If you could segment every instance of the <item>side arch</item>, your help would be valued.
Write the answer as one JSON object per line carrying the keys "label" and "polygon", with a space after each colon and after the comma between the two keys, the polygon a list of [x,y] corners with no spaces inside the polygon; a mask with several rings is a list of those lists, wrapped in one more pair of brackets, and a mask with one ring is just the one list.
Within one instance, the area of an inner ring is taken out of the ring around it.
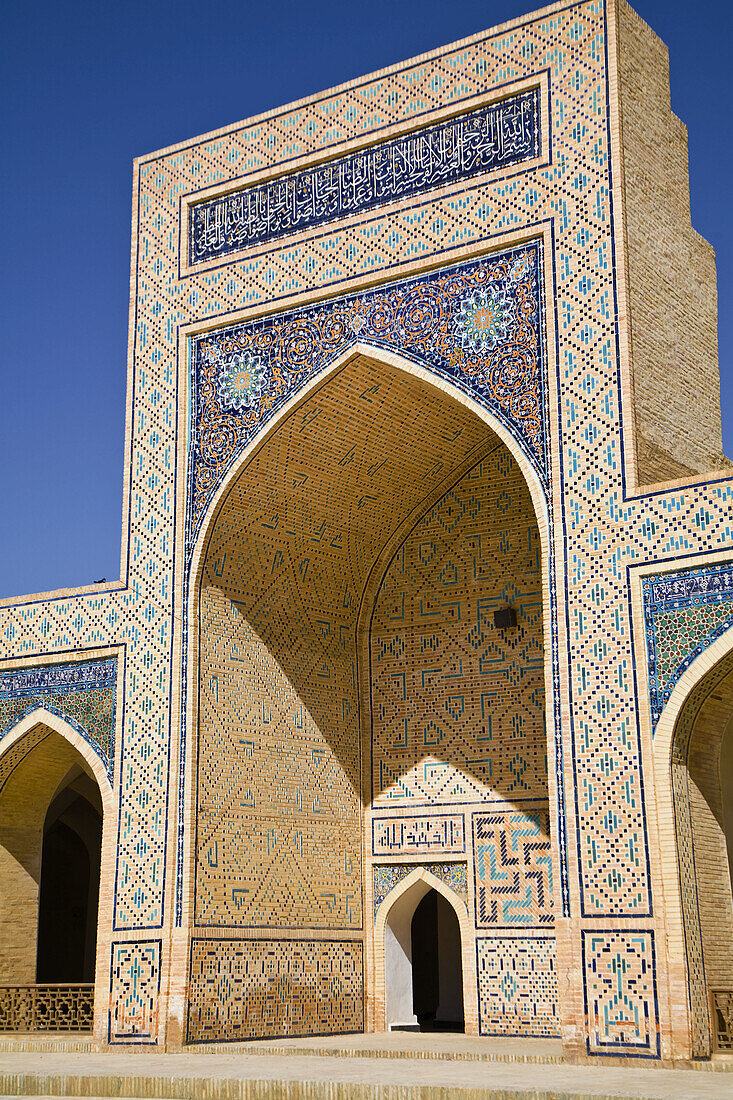
{"label": "side arch", "polygon": [[[26,993],[18,999],[12,1022],[16,1030],[48,1029],[57,1014],[64,1029],[85,1031],[93,1027],[97,1040],[104,1038],[108,965],[106,946],[111,925],[114,887],[116,809],[113,792],[104,762],[83,735],[62,717],[41,706],[21,718],[0,740],[0,982],[13,988],[26,989],[51,980],[40,975],[39,915],[47,824],[49,837],[54,829],[78,829],[83,842],[90,845],[89,895],[86,922],[85,979],[63,977],[62,986],[70,983],[70,993],[57,996],[55,983],[30,1000]],[[85,829],[79,806],[96,815],[96,831]],[[46,912],[43,943],[48,945],[48,908]]]}
{"label": "side arch", "polygon": [[[679,961],[670,970],[670,989],[676,1044],[690,1057],[709,1057],[716,1045],[711,992],[722,984],[733,991],[733,959],[722,941],[728,938],[723,930],[720,951],[711,946],[717,935],[711,928],[731,924],[730,936],[733,940],[733,902],[731,898],[729,869],[725,853],[725,831],[720,815],[722,794],[720,768],[721,742],[733,720],[733,627],[714,641],[690,666],[677,683],[659,719],[654,738],[654,766],[666,924],[670,958]],[[708,913],[713,897],[717,916]],[[707,888],[701,893],[699,886],[702,876]]]}
{"label": "side arch", "polygon": [[[478,1001],[473,930],[467,904],[426,866],[416,868],[388,893],[376,911],[374,925],[374,966],[375,1019],[376,1031],[388,1030],[390,1022],[388,1018],[389,968],[396,963],[394,955],[405,957],[404,946],[398,941],[408,935],[412,916],[418,904],[431,889],[442,896],[451,906],[458,920],[461,944],[463,995],[466,1034],[478,1035]],[[403,975],[396,976],[404,982],[411,971],[411,960],[406,960]]]}
{"label": "side arch", "polygon": [[113,792],[106,769],[100,757],[89,742],[66,720],[43,707],[39,707],[22,718],[0,738],[0,791],[11,771],[5,771],[2,766],[5,761],[10,762],[7,755],[15,745],[18,751],[12,764],[13,769],[38,742],[28,745],[27,752],[23,752],[22,740],[39,727],[55,732],[65,739],[83,758],[92,772],[99,787],[105,814],[113,810]]}

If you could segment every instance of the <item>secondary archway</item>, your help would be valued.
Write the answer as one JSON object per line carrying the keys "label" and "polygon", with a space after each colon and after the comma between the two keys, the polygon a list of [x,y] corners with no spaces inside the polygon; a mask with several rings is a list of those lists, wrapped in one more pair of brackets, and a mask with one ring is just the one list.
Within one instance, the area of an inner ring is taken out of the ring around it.
{"label": "secondary archway", "polygon": [[[733,1051],[733,898],[730,854],[733,849],[733,652],[724,653],[711,669],[707,660],[704,665],[691,667],[690,674],[696,681],[677,709],[670,737],[670,720],[666,711],[659,724],[660,754],[669,744],[671,751],[668,762],[674,819],[679,889],[686,965],[687,993],[690,1015],[690,1039],[693,1056],[707,1057],[716,1050]],[[726,647],[726,637],[719,639],[719,649]]]}
{"label": "secondary archway", "polygon": [[111,800],[111,791],[103,769],[80,734],[57,716],[37,710],[6,735],[0,761],[0,1025],[6,1031],[60,1030],[91,1030],[93,1020],[103,815]]}
{"label": "secondary archway", "polygon": [[464,1031],[467,1018],[471,1025],[468,1030],[475,1032],[476,999],[474,987],[475,974],[471,966],[468,919],[466,905],[427,868],[415,868],[400,885],[391,892],[379,908],[375,923],[377,969],[380,976],[376,991],[377,999],[383,1006],[379,1028],[386,1030],[431,1031],[439,1030]]}

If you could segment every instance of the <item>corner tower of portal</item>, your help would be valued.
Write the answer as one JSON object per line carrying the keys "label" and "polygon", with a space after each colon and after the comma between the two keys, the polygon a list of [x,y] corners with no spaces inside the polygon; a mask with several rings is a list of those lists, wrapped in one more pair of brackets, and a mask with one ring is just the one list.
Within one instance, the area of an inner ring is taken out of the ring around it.
{"label": "corner tower of portal", "polygon": [[[632,362],[631,393],[639,483],[650,484],[728,466],[722,451],[720,397],[717,343],[717,311],[715,259],[713,247],[691,227],[687,127],[671,110],[668,49],[625,0],[617,0],[615,26],[618,49],[618,125],[623,167],[623,239],[628,285],[628,321]],[[696,414],[688,415],[692,403]]]}

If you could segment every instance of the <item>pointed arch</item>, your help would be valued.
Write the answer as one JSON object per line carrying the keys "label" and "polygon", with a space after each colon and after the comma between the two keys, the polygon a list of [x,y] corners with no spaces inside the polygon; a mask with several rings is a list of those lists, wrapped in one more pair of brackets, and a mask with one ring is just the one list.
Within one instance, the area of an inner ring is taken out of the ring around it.
{"label": "pointed arch", "polygon": [[[79,753],[91,770],[99,788],[105,813],[110,812],[113,807],[113,793],[105,766],[101,758],[87,739],[82,736],[67,720],[43,707],[39,707],[24,716],[0,738],[0,790],[7,776],[3,776],[2,765],[7,753],[32,731],[41,726],[60,735]],[[25,757],[26,753],[21,752],[14,763],[13,768]],[[34,747],[35,743],[28,745],[28,753]]]}
{"label": "pointed arch", "polygon": [[[48,810],[58,811],[62,831],[78,832],[90,860],[87,888],[79,874],[71,877],[71,892],[67,891],[61,904],[65,915],[80,919],[71,906],[76,905],[74,890],[85,890],[90,914],[85,934],[84,967],[93,969],[94,985],[74,980],[69,986],[82,1031],[93,1025],[98,1040],[103,1035],[106,1007],[103,991],[107,988],[108,960],[104,949],[105,929],[111,926],[115,859],[115,810],[113,792],[104,762],[81,732],[62,717],[42,706],[21,717],[0,739],[0,981],[11,988],[37,985],[40,965],[39,908],[47,838],[53,833],[65,851],[55,817],[47,830]],[[45,996],[19,1001],[19,1030],[33,1030],[39,1025],[35,1007],[37,1001],[44,1028],[57,1010],[54,1000],[56,985],[40,986]],[[87,812],[76,807],[78,801],[91,801],[91,813],[97,816],[96,836]],[[44,943],[48,945],[49,911],[46,907]],[[92,785],[98,793],[99,802],[89,797]],[[71,1011],[64,1000],[57,1011]],[[57,873],[50,884],[60,880]]]}
{"label": "pointed arch", "polygon": [[[371,784],[371,747],[365,743],[366,703],[362,680],[367,642],[360,613],[370,581],[374,585],[431,500],[438,501],[489,454],[502,452],[521,491],[521,514],[526,520],[537,577],[532,626],[542,619],[547,640],[553,632],[548,509],[541,478],[520,444],[491,412],[444,379],[392,352],[357,344],[309,383],[255,436],[224,477],[206,513],[193,549],[187,583],[186,645],[185,786],[182,802],[187,819],[182,878],[182,920],[233,927],[290,927],[274,900],[279,894],[258,889],[264,857],[270,874],[286,886],[301,883],[309,908],[302,927],[354,931],[363,928],[367,953],[368,1005],[376,1003],[372,913],[361,915],[363,887],[368,888],[372,854],[364,852],[364,812]],[[435,889],[455,911],[460,932],[466,1028],[478,1032],[478,995],[473,931],[465,905],[435,877]],[[278,724],[305,732],[294,735],[303,775],[291,804],[271,806],[284,766],[280,755],[262,750]],[[548,749],[550,799],[555,810],[552,646],[541,640],[543,661],[535,673],[547,704],[548,729],[537,722],[537,740]],[[278,860],[265,851],[262,819],[298,822],[298,832],[280,827]],[[235,860],[242,887],[236,898],[220,888],[222,851]],[[319,816],[304,830],[299,823],[311,808]],[[384,980],[381,974],[381,1014],[384,1027]],[[383,930],[376,950],[384,956]],[[243,713],[250,725],[241,733]]]}
{"label": "pointed arch", "polygon": [[[701,814],[708,817],[708,833],[713,822],[707,794],[695,773],[701,767],[701,753],[709,756],[722,735],[721,716],[707,716],[711,703],[719,709],[725,703],[719,688],[728,682],[727,703],[733,702],[730,679],[733,669],[733,627],[720,636],[695,659],[676,684],[658,722],[654,736],[654,767],[666,926],[670,953],[683,961],[680,980],[671,978],[670,997],[680,1045],[692,1057],[709,1057],[714,1045],[713,1022],[710,1012],[710,991],[716,986],[715,973],[720,971],[721,960],[716,958],[710,973],[711,953],[705,947],[707,925],[711,924],[711,916],[705,914],[698,886],[700,846]],[[708,863],[713,858],[712,849],[718,847],[716,880],[729,874],[718,836],[704,846]],[[716,908],[715,925],[726,918],[731,900],[728,896]],[[730,981],[732,964],[730,959],[722,965]],[[704,736],[699,728],[701,720],[705,727]],[[712,768],[720,782],[719,768]]]}
{"label": "pointed arch", "polygon": [[492,430],[507,448],[519,467],[527,483],[539,528],[544,560],[548,560],[549,542],[549,528],[547,496],[537,469],[517,439],[498,416],[454,384],[399,354],[365,342],[357,342],[338,356],[321,372],[302,386],[255,435],[226,474],[204,513],[192,550],[189,577],[189,601],[194,600],[200,579],[208,541],[229,491],[251,459],[286,420],[306,401],[353,360],[362,357],[414,376],[471,411]]}
{"label": "pointed arch", "polygon": [[401,963],[399,947],[391,948],[393,942],[408,935],[412,917],[419,903],[431,889],[439,894],[449,903],[457,918],[460,931],[465,1028],[466,1034],[478,1034],[478,1003],[473,930],[467,903],[426,865],[415,868],[388,893],[377,909],[374,920],[374,959],[375,1021],[377,1030],[388,1030],[390,1023],[389,1014],[390,978],[404,984],[411,972],[411,959],[402,964],[402,974],[390,975],[389,970],[397,954],[397,966]]}

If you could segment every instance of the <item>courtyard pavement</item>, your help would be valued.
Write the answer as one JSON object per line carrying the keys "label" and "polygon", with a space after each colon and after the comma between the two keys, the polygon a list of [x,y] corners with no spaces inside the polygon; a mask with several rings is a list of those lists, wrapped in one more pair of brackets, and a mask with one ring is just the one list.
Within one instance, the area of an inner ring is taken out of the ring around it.
{"label": "courtyard pavement", "polygon": [[0,1096],[156,1097],[177,1100],[297,1100],[507,1100],[724,1100],[733,1099],[733,1071],[733,1060],[710,1064],[707,1069],[660,1069],[647,1066],[577,1066],[561,1064],[559,1043],[537,1040],[495,1040],[446,1035],[407,1035],[403,1034],[242,1043],[235,1047],[203,1048],[178,1054],[130,1053],[53,1052],[41,1049],[11,1050],[6,1039],[0,1048]]}

